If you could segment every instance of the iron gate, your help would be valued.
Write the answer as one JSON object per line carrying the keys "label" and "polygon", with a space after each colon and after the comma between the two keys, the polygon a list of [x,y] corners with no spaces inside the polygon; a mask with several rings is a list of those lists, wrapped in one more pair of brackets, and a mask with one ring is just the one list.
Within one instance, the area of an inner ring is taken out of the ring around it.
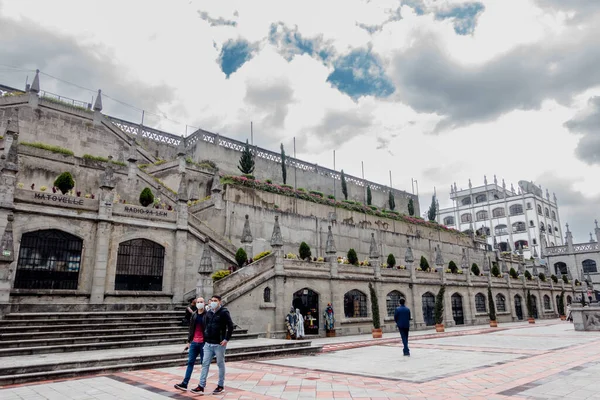
{"label": "iron gate", "polygon": [[162,286],[165,250],[164,247],[152,241],[145,239],[133,239],[119,244],[115,281],[115,290],[154,291],[162,291]]}
{"label": "iron gate", "polygon": [[519,295],[515,295],[514,302],[515,300],[515,309],[516,315],[518,320],[523,320],[523,316],[522,303],[521,297]]}
{"label": "iron gate", "polygon": [[454,321],[456,325],[464,325],[464,316],[462,302],[462,298],[458,293],[454,293],[451,297],[452,312]]}
{"label": "iron gate", "polygon": [[426,326],[430,326],[435,325],[434,315],[435,303],[435,297],[432,293],[427,293],[422,296],[422,300],[423,306],[422,306],[424,321]]}
{"label": "iron gate", "polygon": [[319,329],[318,294],[310,289],[305,288],[298,291],[293,294],[293,301],[292,303],[295,308],[299,309],[304,318],[305,334],[308,335],[318,335]]}

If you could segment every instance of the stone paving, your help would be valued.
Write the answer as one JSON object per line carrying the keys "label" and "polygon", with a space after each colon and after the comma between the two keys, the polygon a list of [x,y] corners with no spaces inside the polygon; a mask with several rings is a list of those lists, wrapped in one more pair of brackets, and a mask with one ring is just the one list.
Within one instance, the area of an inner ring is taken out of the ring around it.
{"label": "stone paving", "polygon": [[[600,332],[574,332],[572,323],[557,321],[550,321],[531,325],[524,323],[505,324],[498,329],[479,327],[455,329],[445,333],[415,332],[410,343],[412,357],[403,357],[399,338],[389,335],[376,341],[366,336],[315,340],[325,346],[323,355],[256,361],[227,363],[226,394],[203,397],[221,399],[417,399],[589,399],[600,399],[600,385],[596,384],[600,369]],[[173,384],[181,381],[185,367],[115,373],[53,382],[19,385],[0,389],[0,398],[4,400],[21,399],[182,399],[197,396],[173,389]],[[208,389],[215,388],[217,367],[213,364],[210,371]],[[200,368],[196,367],[190,386],[197,384]]]}

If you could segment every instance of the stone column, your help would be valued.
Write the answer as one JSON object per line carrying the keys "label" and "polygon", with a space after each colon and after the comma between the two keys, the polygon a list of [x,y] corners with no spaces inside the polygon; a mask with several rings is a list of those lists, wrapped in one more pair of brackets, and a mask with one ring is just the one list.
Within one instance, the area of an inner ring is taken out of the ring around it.
{"label": "stone column", "polygon": [[248,259],[252,259],[254,255],[253,248],[253,239],[250,227],[249,221],[249,217],[246,213],[245,220],[243,229],[241,242],[244,249],[247,255]]}
{"label": "stone column", "polygon": [[202,297],[207,298],[213,294],[213,284],[211,276],[213,272],[212,255],[210,247],[210,238],[206,237],[206,240],[204,244],[204,247],[198,270],[199,277],[196,286],[196,297]]}
{"label": "stone column", "polygon": [[29,106],[33,109],[37,109],[39,105],[39,96],[40,86],[39,73],[39,69],[37,69],[36,74],[29,89]]}
{"label": "stone column", "polygon": [[211,197],[213,200],[215,209],[220,210],[224,209],[224,205],[222,193],[222,186],[220,182],[220,177],[218,171],[215,171],[211,188]]}
{"label": "stone column", "polygon": [[185,173],[181,174],[180,184],[178,189],[177,202],[177,223],[175,235],[174,258],[174,265],[172,286],[173,298],[173,302],[183,302],[183,296],[185,292],[185,273],[187,258],[188,214],[188,206],[187,185]]}
{"label": "stone column", "polygon": [[270,243],[275,257],[274,297],[274,301],[276,306],[275,311],[275,330],[280,332],[285,331],[285,318],[288,311],[291,306],[291,301],[288,305],[286,301],[285,292],[285,274],[283,252],[283,240],[278,218],[280,217],[275,215],[275,222]]}
{"label": "stone column", "polygon": [[423,314],[422,314],[421,310],[417,310],[417,298],[414,286],[417,281],[416,276],[416,272],[414,264],[414,256],[410,245],[410,241],[411,240],[407,239],[407,247],[404,258],[406,265],[410,272],[410,279],[409,288],[411,292],[411,306],[413,318],[413,326],[416,328],[424,324]]}
{"label": "stone column", "polygon": [[380,255],[378,247],[373,233],[371,233],[371,239],[369,253],[369,260],[370,264],[374,267],[374,277],[377,281],[381,279],[381,266]]}
{"label": "stone column", "polygon": [[437,268],[441,269],[441,280],[443,285],[446,284],[446,271],[445,262],[444,262],[440,247],[439,248],[439,244],[436,248],[436,256],[435,263]]}
{"label": "stone column", "polygon": [[129,149],[129,153],[127,157],[128,165],[128,185],[135,185],[137,177],[138,168],[137,167],[138,155],[137,146],[134,138],[132,137]]}
{"label": "stone column", "polygon": [[179,164],[178,165],[178,171],[180,174],[184,174],[186,170],[186,164],[185,157],[186,153],[185,144],[185,139],[182,135],[180,142],[177,147],[177,156]]}
{"label": "stone column", "polygon": [[[337,252],[331,228],[331,226],[328,226],[328,232],[326,244],[326,249],[325,251],[327,259],[326,261],[329,263],[330,268],[330,272],[331,278],[338,278],[338,264],[336,254]],[[332,294],[333,297],[333,291]]]}
{"label": "stone column", "polygon": [[[13,270],[10,268],[14,261],[13,222],[14,218],[12,213],[7,215],[7,220],[5,228],[0,240],[0,304],[5,304],[9,303],[11,284],[11,278]],[[3,309],[0,306],[0,318]]]}
{"label": "stone column", "polygon": [[471,284],[471,269],[467,258],[466,249],[464,248],[462,249],[461,264],[461,268],[466,276],[466,280],[469,285]]}

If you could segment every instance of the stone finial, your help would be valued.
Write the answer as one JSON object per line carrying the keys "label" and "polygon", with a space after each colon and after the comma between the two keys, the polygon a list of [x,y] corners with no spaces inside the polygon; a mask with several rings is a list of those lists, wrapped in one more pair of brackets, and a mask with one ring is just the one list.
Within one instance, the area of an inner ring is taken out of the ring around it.
{"label": "stone finial", "polygon": [[512,251],[512,249],[509,241],[506,242],[507,251],[510,252]]}
{"label": "stone finial", "polygon": [[589,233],[590,237],[590,243],[594,243],[595,242],[593,238],[592,232]]}
{"label": "stone finial", "polygon": [[567,224],[566,222],[566,233],[570,233],[569,226],[568,222]]}
{"label": "stone finial", "polygon": [[513,194],[515,191],[513,183],[511,183],[510,189]]}
{"label": "stone finial", "polygon": [[450,189],[450,193],[454,193],[454,189],[452,185],[451,185]]}
{"label": "stone finial", "polygon": [[182,173],[181,176],[180,182],[177,195],[177,200],[181,202],[186,202],[189,200],[188,196],[188,192],[186,178],[185,173]]}
{"label": "stone finial", "polygon": [[380,255],[376,241],[374,235],[374,233],[371,233],[371,238],[369,252],[369,258],[372,259],[376,259],[380,257]]}
{"label": "stone finial", "polygon": [[108,161],[105,166],[105,168],[100,180],[100,188],[114,189],[115,185],[114,170],[112,160],[113,156],[109,156]]}
{"label": "stone finial", "polygon": [[246,213],[245,218],[245,220],[242,235],[241,243],[252,243],[253,239],[251,232],[249,221],[249,217]]}
{"label": "stone finial", "polygon": [[466,251],[463,247],[462,251],[461,262],[461,269],[466,270],[464,271],[468,270],[468,264],[466,255]]}
{"label": "stone finial", "polygon": [[337,252],[331,227],[332,226],[328,226],[328,231],[326,243],[326,254],[331,255],[331,254],[335,254]]}
{"label": "stone finial", "polygon": [[182,136],[179,143],[177,147],[177,155],[178,157],[185,156],[186,152],[185,145],[185,140],[184,136]]}
{"label": "stone finial", "polygon": [[494,173],[494,184],[497,185],[498,184],[497,177]]}
{"label": "stone finial", "polygon": [[548,188],[546,188],[546,197],[548,201],[550,200],[550,196]]}
{"label": "stone finial", "polygon": [[9,171],[18,172],[19,169],[18,164],[18,136],[15,136],[12,142],[7,155],[6,156],[2,155],[2,157],[5,157],[2,164],[3,164],[1,169]]}
{"label": "stone finial", "polygon": [[471,190],[472,186],[471,180],[469,177],[468,184],[468,185]]}
{"label": "stone finial", "polygon": [[533,255],[534,258],[538,258],[539,256],[538,257],[537,247],[534,246]]}
{"label": "stone finial", "polygon": [[204,246],[202,257],[201,257],[199,266],[198,273],[208,273],[212,272],[213,268],[212,263],[212,256],[210,246],[210,240],[207,236],[205,241]]}
{"label": "stone finial", "polygon": [[4,232],[0,240],[0,261],[8,262],[12,262],[14,259],[14,253],[13,230],[13,222],[14,218],[12,213],[7,216],[7,224]]}
{"label": "stone finial", "polygon": [[220,193],[222,190],[222,186],[220,181],[220,177],[218,171],[215,171],[213,178],[211,189],[211,193]]}
{"label": "stone finial", "polygon": [[553,200],[556,205],[557,202],[557,198],[555,193],[553,191]]}
{"label": "stone finial", "polygon": [[442,266],[444,265],[444,261],[440,247],[439,248],[439,244],[437,247],[437,252],[435,262],[436,266]]}
{"label": "stone finial", "polygon": [[487,185],[488,184],[487,177],[488,176],[484,175],[484,184]]}
{"label": "stone finial", "polygon": [[522,243],[519,243],[518,250],[519,254],[523,255],[523,248]]}
{"label": "stone finial", "polygon": [[410,245],[409,239],[407,239],[407,247],[404,258],[405,262],[409,264],[414,262],[414,257],[411,246]]}
{"label": "stone finial", "polygon": [[103,106],[102,105],[102,101],[101,90],[98,90],[98,93],[94,103],[93,110],[98,112],[102,111]]}
{"label": "stone finial", "polygon": [[506,184],[504,178],[502,180],[502,187],[505,191],[506,189]]}
{"label": "stone finial", "polygon": [[454,184],[454,192],[457,192],[457,185],[455,181]]}
{"label": "stone finial", "polygon": [[39,93],[40,89],[39,72],[40,72],[39,69],[36,69],[36,74],[30,87],[30,92],[35,93]]}
{"label": "stone finial", "polygon": [[279,223],[279,216],[275,216],[275,222],[271,239],[271,246],[275,248],[279,248],[283,247],[283,239],[280,226]]}

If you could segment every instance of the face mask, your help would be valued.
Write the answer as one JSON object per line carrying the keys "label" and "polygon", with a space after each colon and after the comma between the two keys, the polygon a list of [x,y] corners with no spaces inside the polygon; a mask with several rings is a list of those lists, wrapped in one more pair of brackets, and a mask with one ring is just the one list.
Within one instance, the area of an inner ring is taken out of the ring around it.
{"label": "face mask", "polygon": [[214,301],[210,303],[210,306],[212,310],[215,310],[218,306],[218,302],[214,302]]}
{"label": "face mask", "polygon": [[198,309],[203,309],[204,307],[204,303],[197,303],[196,306]]}

